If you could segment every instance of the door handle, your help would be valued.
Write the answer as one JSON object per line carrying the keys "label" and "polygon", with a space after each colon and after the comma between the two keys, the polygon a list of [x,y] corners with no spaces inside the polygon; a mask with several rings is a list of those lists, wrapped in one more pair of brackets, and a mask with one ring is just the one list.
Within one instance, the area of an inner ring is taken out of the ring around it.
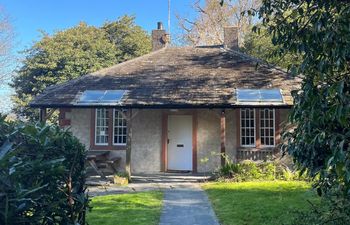
{"label": "door handle", "polygon": [[182,144],[177,144],[177,147],[184,147],[184,145]]}

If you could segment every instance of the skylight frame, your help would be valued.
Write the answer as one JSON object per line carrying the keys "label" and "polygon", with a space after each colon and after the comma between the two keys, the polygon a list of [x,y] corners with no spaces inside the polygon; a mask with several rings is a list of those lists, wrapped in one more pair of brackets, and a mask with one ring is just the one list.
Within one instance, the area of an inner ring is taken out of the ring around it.
{"label": "skylight frame", "polygon": [[238,88],[237,90],[236,88],[236,93],[237,101],[240,103],[284,103],[282,94],[281,89],[276,88],[268,89],[246,89]]}
{"label": "skylight frame", "polygon": [[[103,106],[108,105],[120,105],[124,97],[127,90],[85,90],[79,97],[79,98],[76,103],[78,105],[99,105]],[[91,94],[96,96],[90,97]]]}

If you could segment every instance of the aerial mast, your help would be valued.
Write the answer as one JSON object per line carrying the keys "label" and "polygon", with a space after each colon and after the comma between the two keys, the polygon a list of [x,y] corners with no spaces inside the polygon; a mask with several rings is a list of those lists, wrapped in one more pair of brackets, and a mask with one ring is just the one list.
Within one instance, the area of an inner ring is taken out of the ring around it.
{"label": "aerial mast", "polygon": [[171,0],[168,0],[168,33],[171,39],[170,33],[171,35]]}

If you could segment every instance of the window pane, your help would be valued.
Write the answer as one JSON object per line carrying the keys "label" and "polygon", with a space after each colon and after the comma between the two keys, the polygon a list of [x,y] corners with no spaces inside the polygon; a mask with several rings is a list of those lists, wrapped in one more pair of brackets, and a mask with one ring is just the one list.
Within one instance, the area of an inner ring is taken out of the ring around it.
{"label": "window pane", "polygon": [[96,113],[95,133],[95,144],[98,145],[104,145],[108,144],[108,111],[107,109],[99,108],[100,109],[96,109]]}
{"label": "window pane", "polygon": [[281,91],[278,89],[260,89],[261,101],[278,102],[283,102],[283,97],[282,99]]}
{"label": "window pane", "polygon": [[114,144],[122,144],[122,145],[126,144],[126,138],[124,138],[124,136],[126,137],[127,124],[126,121],[122,115],[122,114],[120,111],[116,110],[114,110]]}
{"label": "window pane", "polygon": [[104,91],[100,91],[96,90],[97,91],[91,90],[87,90],[89,91],[83,91],[85,92],[81,95],[80,100],[80,102],[85,103],[94,102],[98,102],[99,99],[104,95]]}
{"label": "window pane", "polygon": [[274,146],[275,131],[274,122],[275,118],[274,117],[274,109],[270,109],[266,108],[268,109],[260,109],[264,116],[260,118],[260,123],[261,125],[260,130],[260,134],[261,142],[262,146]]}
{"label": "window pane", "polygon": [[250,139],[250,144],[253,145],[251,144],[255,142],[255,140],[252,136]]}
{"label": "window pane", "polygon": [[101,99],[102,102],[116,102],[120,101],[123,96],[125,91],[123,90],[107,90]]}
{"label": "window pane", "polygon": [[255,146],[255,110],[253,109],[241,109],[240,113],[241,117],[240,119],[241,129],[241,146]]}

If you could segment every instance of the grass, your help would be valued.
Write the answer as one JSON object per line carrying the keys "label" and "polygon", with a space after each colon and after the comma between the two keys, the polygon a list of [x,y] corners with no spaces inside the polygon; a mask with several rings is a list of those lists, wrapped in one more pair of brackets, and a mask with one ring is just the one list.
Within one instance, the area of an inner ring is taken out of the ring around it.
{"label": "grass", "polygon": [[140,193],[112,195],[94,197],[91,204],[93,208],[91,212],[88,213],[87,218],[89,225],[146,225],[155,225],[159,223],[159,221],[162,204],[163,195],[162,192],[144,192]]}
{"label": "grass", "polygon": [[319,201],[316,196],[312,191],[309,183],[297,181],[263,181],[260,182],[226,183],[210,183],[203,185],[212,203],[215,212],[219,220],[222,225],[275,225],[290,224],[293,216],[295,216],[296,210],[300,210],[307,209],[309,206],[307,200],[317,203]]}

